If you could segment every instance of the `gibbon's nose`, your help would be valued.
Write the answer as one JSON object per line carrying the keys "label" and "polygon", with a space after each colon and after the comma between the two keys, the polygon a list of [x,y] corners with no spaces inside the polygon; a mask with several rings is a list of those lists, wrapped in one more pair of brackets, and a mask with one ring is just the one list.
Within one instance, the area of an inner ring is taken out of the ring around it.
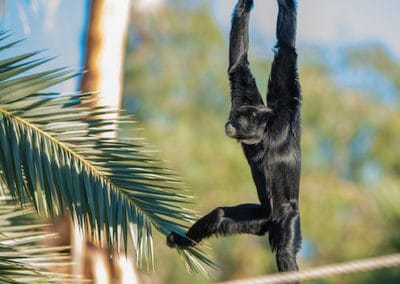
{"label": "gibbon's nose", "polygon": [[236,129],[233,125],[230,120],[226,123],[225,127],[225,131],[226,135],[230,137],[234,137],[236,134]]}

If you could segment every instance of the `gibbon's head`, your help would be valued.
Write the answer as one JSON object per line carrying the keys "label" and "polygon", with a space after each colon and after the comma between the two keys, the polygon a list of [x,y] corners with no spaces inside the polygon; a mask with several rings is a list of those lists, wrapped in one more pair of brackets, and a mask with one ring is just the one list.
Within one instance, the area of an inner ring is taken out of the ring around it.
{"label": "gibbon's head", "polygon": [[256,106],[252,106],[244,105],[246,106],[241,106],[232,110],[230,114],[230,118],[225,125],[225,132],[228,137],[236,139],[240,142],[249,145],[256,144],[260,143],[263,138],[268,119],[270,116],[272,111],[267,106],[263,105]]}

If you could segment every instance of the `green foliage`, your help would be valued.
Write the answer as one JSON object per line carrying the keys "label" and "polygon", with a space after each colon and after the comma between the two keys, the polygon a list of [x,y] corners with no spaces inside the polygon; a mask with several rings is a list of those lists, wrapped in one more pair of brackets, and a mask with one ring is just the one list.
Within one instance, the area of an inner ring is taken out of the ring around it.
{"label": "green foliage", "polygon": [[[195,105],[190,111],[200,111],[205,107],[218,106],[218,110],[225,109],[224,99],[228,97],[225,80],[227,56],[221,57],[218,52],[224,47],[219,31],[212,21],[208,10],[204,6],[198,10],[186,11],[179,5],[171,5],[161,14],[156,17],[138,17],[133,20],[137,25],[141,35],[137,41],[133,40],[132,47],[136,49],[134,53],[128,53],[127,58],[126,77],[135,79],[135,81],[127,80],[125,89],[140,102],[140,108],[131,107],[129,99],[133,97],[124,97],[127,107],[134,110],[140,119],[150,119],[155,122],[174,123],[173,118],[165,109],[176,108],[179,112]],[[186,80],[175,80],[183,75]],[[205,65],[215,67],[205,69]],[[226,94],[225,98],[220,94]],[[187,103],[190,97],[191,103]]]}
{"label": "green foliage", "polygon": [[[45,63],[48,59],[35,59],[36,52],[0,60],[0,182],[5,185],[5,193],[10,195],[22,205],[29,202],[33,205],[37,212],[44,216],[54,216],[67,211],[80,226],[90,233],[90,237],[106,242],[110,250],[119,250],[121,246],[127,251],[128,241],[133,240],[138,266],[153,267],[153,244],[152,237],[154,228],[165,236],[172,231],[183,232],[189,222],[194,219],[193,212],[183,207],[189,198],[185,193],[179,180],[174,172],[160,166],[160,162],[150,157],[138,139],[122,139],[109,137],[104,134],[119,128],[119,124],[131,122],[131,118],[119,115],[118,111],[103,106],[93,107],[79,107],[83,103],[90,102],[90,94],[72,94],[42,93],[43,89],[56,84],[73,76],[68,70],[59,69],[25,75],[26,71]],[[190,270],[206,272],[204,266],[214,265],[198,248],[185,250],[177,249]],[[16,43],[0,46],[0,51],[10,47]],[[106,114],[115,114],[114,118],[103,117]]]}

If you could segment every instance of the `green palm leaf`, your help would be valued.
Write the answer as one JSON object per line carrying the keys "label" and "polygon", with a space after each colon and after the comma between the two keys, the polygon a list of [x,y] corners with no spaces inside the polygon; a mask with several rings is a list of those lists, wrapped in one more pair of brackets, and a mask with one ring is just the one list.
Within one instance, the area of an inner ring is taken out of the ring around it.
{"label": "green palm leaf", "polygon": [[[43,215],[55,215],[67,210],[78,224],[87,230],[93,238],[106,241],[110,248],[127,248],[128,242],[133,238],[138,264],[152,266],[153,253],[152,236],[152,227],[166,235],[171,231],[182,232],[194,218],[193,212],[183,207],[189,199],[181,188],[181,184],[173,172],[159,166],[159,162],[149,156],[137,138],[131,139],[108,138],[100,135],[119,128],[122,123],[131,123],[131,118],[120,116],[117,110],[113,110],[106,107],[78,107],[82,104],[90,100],[90,94],[59,94],[39,93],[44,89],[72,77],[71,73],[63,69],[58,69],[24,76],[26,71],[46,62],[48,59],[33,59],[36,52],[0,60],[0,174],[13,198],[23,203],[31,202],[36,210]],[[198,249],[179,250],[185,261],[192,270],[205,271],[202,265],[213,266],[212,262]],[[116,113],[117,118],[104,118],[103,114]]]}

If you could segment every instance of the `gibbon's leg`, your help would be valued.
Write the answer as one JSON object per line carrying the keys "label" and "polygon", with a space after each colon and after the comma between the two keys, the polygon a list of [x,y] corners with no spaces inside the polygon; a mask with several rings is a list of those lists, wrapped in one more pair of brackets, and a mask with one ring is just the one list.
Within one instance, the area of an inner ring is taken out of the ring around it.
{"label": "gibbon's leg", "polygon": [[270,217],[268,213],[269,210],[258,204],[243,204],[233,207],[218,207],[200,219],[190,228],[186,234],[186,237],[173,232],[167,237],[167,244],[171,247],[175,247],[194,246],[202,240],[213,235],[228,235],[245,233],[257,235],[264,235],[269,230],[270,224]]}
{"label": "gibbon's leg", "polygon": [[250,11],[253,5],[253,0],[239,0],[234,9],[232,20],[232,25],[230,33],[229,62],[228,74],[231,88],[231,93],[232,109],[242,106],[245,104],[252,105],[262,105],[263,101],[259,93],[254,77],[253,77],[249,68],[249,63],[247,57],[249,41],[248,34],[248,28],[250,13]]}
{"label": "gibbon's leg", "polygon": [[299,250],[301,245],[301,241],[300,218],[299,213],[297,209],[292,209],[284,215],[282,219],[272,225],[269,234],[269,238],[270,244],[273,250],[276,254],[276,260],[279,271],[298,271],[298,266],[296,260],[296,256]]}

